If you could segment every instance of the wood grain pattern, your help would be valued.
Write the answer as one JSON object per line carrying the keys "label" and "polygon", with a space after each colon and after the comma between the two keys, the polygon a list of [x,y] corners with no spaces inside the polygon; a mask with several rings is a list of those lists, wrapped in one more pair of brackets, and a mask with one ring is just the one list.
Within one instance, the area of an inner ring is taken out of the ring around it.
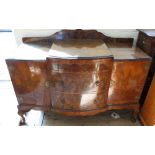
{"label": "wood grain pattern", "polygon": [[[100,59],[92,60],[64,60],[60,59],[48,58],[47,61],[49,77],[51,91],[50,89],[52,102],[51,100],[52,106],[52,108],[58,110],[68,110],[68,112],[74,111],[95,110],[99,108],[103,108],[106,104],[107,99],[110,80],[113,62],[113,58],[107,58],[99,60]],[[60,70],[53,69],[53,63],[57,62],[57,66],[60,62],[61,66],[65,66],[66,64],[70,65]],[[101,71],[100,65],[103,66]],[[87,67],[84,69],[85,65]],[[89,116],[89,111],[87,112]]]}
{"label": "wood grain pattern", "polygon": [[155,125],[155,74],[154,77],[148,93],[144,104],[141,110],[140,115],[141,120],[144,125],[150,126]]}
{"label": "wood grain pattern", "polygon": [[115,38],[108,36],[105,35],[100,32],[99,32],[95,30],[87,30],[77,29],[75,30],[62,30],[54,34],[47,37],[25,37],[22,39],[24,43],[35,44],[41,44],[43,46],[48,46],[50,47],[55,40],[60,40],[77,39],[100,39],[104,41],[108,46],[109,47],[132,47],[133,43],[133,38]]}
{"label": "wood grain pattern", "polygon": [[52,71],[62,73],[66,72],[67,73],[71,73],[69,72],[75,73],[79,73],[79,72],[83,73],[90,72],[94,73],[98,72],[107,71],[111,70],[111,63],[113,63],[113,58],[106,59],[105,58],[103,62],[103,59],[99,59],[91,58],[89,62],[89,60],[74,59],[72,60],[66,59],[53,59],[47,58],[47,62],[50,61],[51,63],[51,65],[49,66]]}
{"label": "wood grain pattern", "polygon": [[149,71],[150,63],[149,61],[115,61],[113,67],[113,68],[110,85],[108,99],[108,104],[121,104],[138,103],[140,98],[141,93],[146,79],[148,71]]}
{"label": "wood grain pattern", "polygon": [[18,113],[22,116],[24,113],[34,108],[39,107],[50,107],[50,101],[48,87],[46,81],[47,83],[47,78],[46,65],[45,61],[33,61],[27,60],[29,61],[17,60],[6,60],[7,65],[10,73],[11,78],[14,88],[17,98],[19,105],[18,107],[19,111]]}
{"label": "wood grain pattern", "polygon": [[[97,58],[98,57],[80,58],[63,58],[62,56],[57,58],[48,56],[45,60],[28,60],[8,59],[6,60],[12,81],[19,104],[18,109],[19,109],[19,113],[22,117],[24,122],[23,115],[31,109],[40,109],[46,111],[52,111],[67,115],[74,115],[79,116],[94,115],[100,112],[103,112],[107,110],[118,109],[129,109],[138,112],[139,108],[139,98],[144,85],[151,61],[149,56],[145,55],[140,49],[121,49],[113,49],[113,53],[106,45],[99,50],[103,50],[103,57]],[[41,38],[49,42],[54,41],[59,46],[58,42],[66,46],[66,40],[72,39],[76,40],[73,45],[69,40],[69,46],[67,43],[67,50],[71,50],[71,46],[81,49],[80,52],[84,52],[82,47],[86,49],[91,47],[91,51],[95,51],[99,43],[103,44],[103,40],[98,43],[98,39],[104,38],[106,43],[113,41],[97,31],[69,30],[65,30],[56,33],[52,38]],[[37,38],[25,38],[25,42],[42,41]],[[81,38],[86,41],[76,43],[78,39],[81,40]],[[96,40],[96,43],[90,43],[90,39]],[[120,45],[124,48],[124,43]]]}

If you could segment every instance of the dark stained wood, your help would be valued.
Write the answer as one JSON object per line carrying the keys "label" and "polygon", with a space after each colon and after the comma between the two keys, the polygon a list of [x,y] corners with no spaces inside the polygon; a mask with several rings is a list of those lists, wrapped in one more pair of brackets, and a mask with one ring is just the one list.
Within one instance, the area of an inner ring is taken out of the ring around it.
{"label": "dark stained wood", "polygon": [[141,110],[140,115],[141,120],[144,125],[150,126],[155,125],[155,74],[151,85],[149,90],[144,104]]}
{"label": "dark stained wood", "polygon": [[77,39],[92,39],[96,40],[97,39],[103,40],[108,46],[109,47],[132,47],[133,43],[133,38],[115,38],[107,36],[103,34],[102,33],[95,30],[87,30],[77,29],[75,30],[62,30],[54,34],[47,37],[27,37],[23,38],[23,42],[25,43],[34,44],[41,44],[43,46],[48,46],[50,47],[54,41],[59,40]]}
{"label": "dark stained wood", "polygon": [[139,47],[141,49],[150,56],[152,57],[152,61],[148,76],[146,81],[145,84],[141,97],[140,101],[141,105],[143,105],[148,92],[150,86],[153,78],[153,76],[155,72],[155,29],[142,29],[144,30],[139,30],[139,33],[137,43],[137,47]]}

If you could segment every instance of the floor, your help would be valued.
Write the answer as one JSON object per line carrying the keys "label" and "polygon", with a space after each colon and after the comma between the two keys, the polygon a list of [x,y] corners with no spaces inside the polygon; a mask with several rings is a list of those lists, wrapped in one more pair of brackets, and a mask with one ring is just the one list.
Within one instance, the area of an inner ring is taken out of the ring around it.
{"label": "floor", "polygon": [[[139,126],[141,125],[139,121],[133,122],[130,119],[130,115],[131,117],[130,111],[111,111],[99,114],[95,116],[83,117],[70,117],[58,115],[59,114],[49,113],[49,112],[44,114],[42,111],[35,111],[33,110],[28,113],[26,118],[27,122],[27,125],[32,126],[41,126],[39,125],[48,126]],[[10,53],[8,52],[13,52],[12,50],[14,47],[13,40],[14,40],[13,36],[7,33],[5,35],[4,33],[0,35],[0,42],[3,44],[0,44],[0,97],[0,126],[12,125],[17,126],[19,125],[19,121],[20,119],[17,113],[17,105],[18,105],[14,90],[12,85],[5,61],[5,57]],[[10,42],[10,46],[8,46],[8,42]],[[12,43],[12,48],[11,46]]]}
{"label": "floor", "polygon": [[43,125],[50,126],[139,126],[141,125],[138,119],[136,122],[131,121],[131,112],[129,111],[107,111],[109,112],[102,113],[95,116],[80,117],[76,117],[64,116],[56,114],[50,113],[45,113],[44,119],[43,120]]}

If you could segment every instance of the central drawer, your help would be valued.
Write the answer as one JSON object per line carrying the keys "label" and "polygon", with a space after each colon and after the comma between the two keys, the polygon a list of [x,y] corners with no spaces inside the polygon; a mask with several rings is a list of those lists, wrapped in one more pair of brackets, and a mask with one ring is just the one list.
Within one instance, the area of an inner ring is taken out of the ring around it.
{"label": "central drawer", "polygon": [[90,60],[84,59],[77,60],[79,59],[72,60],[68,59],[61,60],[63,59],[55,59],[47,58],[47,62],[49,71],[55,71],[60,73],[69,72],[75,73],[80,72],[95,72],[110,71],[112,68],[113,58],[111,57],[103,59]]}
{"label": "central drawer", "polygon": [[102,93],[96,94],[95,93],[89,94],[75,94],[65,93],[57,92],[53,91],[52,96],[52,107],[53,109],[62,110],[60,109],[67,110],[80,111],[91,110],[95,110],[103,108],[106,106],[106,98],[107,98],[106,94],[100,94]]}
{"label": "central drawer", "polygon": [[53,90],[62,92],[73,93],[91,93],[96,92],[100,93],[100,92],[104,93],[108,91],[108,89],[110,81],[111,72],[107,71],[103,72],[93,73],[72,73],[62,73],[52,72],[51,74],[50,81],[50,85]]}

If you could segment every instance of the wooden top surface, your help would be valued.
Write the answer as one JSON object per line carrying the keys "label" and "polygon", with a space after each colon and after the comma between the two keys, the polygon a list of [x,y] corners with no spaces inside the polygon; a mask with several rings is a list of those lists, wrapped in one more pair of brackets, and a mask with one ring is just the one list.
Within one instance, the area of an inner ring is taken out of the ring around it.
{"label": "wooden top surface", "polygon": [[98,41],[88,40],[72,40],[68,41],[62,41],[54,42],[52,47],[51,48],[47,48],[39,46],[32,46],[25,44],[21,44],[15,51],[11,51],[9,56],[5,59],[9,59],[28,60],[46,60],[47,57],[61,58],[68,59],[90,59],[101,58],[114,57],[115,60],[127,60],[146,59],[151,59],[151,57],[150,57],[141,50],[138,48],[108,48],[104,42],[99,40]]}
{"label": "wooden top surface", "polygon": [[140,31],[151,37],[155,37],[155,29],[141,29],[137,31]]}
{"label": "wooden top surface", "polygon": [[115,60],[129,60],[144,59],[151,59],[151,57],[144,53],[141,49],[137,48],[109,48],[109,49],[114,57]]}
{"label": "wooden top surface", "polygon": [[50,51],[49,55],[54,57],[71,58],[93,58],[112,57],[112,55],[105,43],[101,40],[94,40],[86,39],[88,40],[80,39],[73,39],[71,40],[59,41],[55,41],[52,46]]}

